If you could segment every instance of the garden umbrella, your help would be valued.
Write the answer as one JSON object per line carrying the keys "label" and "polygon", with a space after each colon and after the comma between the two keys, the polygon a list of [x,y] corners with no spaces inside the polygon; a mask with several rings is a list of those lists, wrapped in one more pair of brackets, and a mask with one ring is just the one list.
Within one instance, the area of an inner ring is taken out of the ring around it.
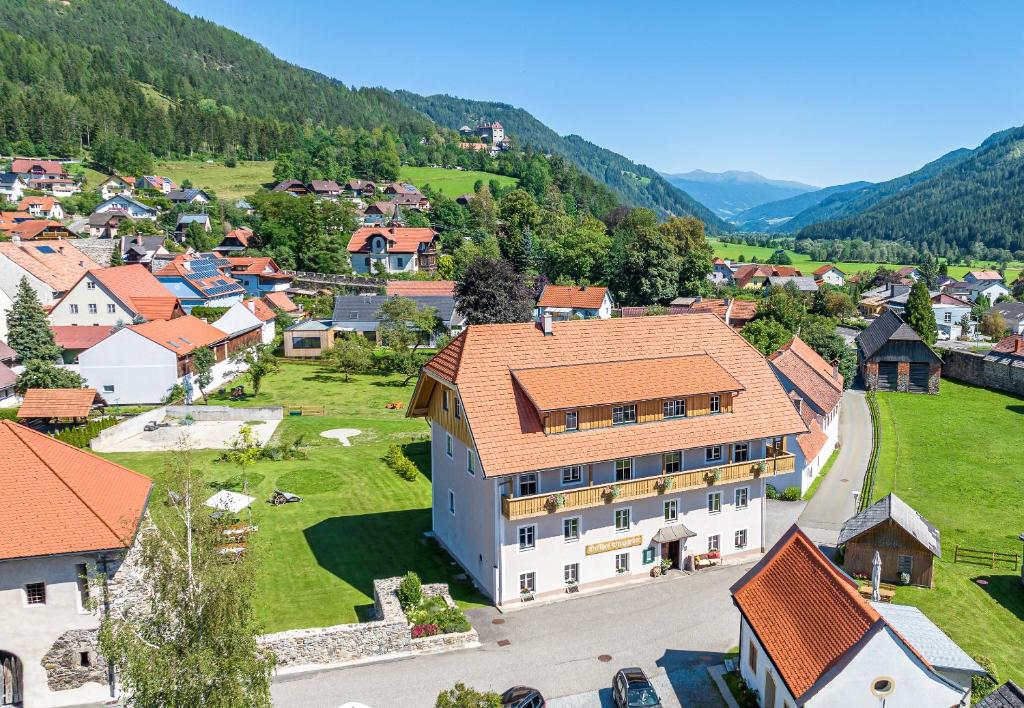
{"label": "garden umbrella", "polygon": [[876,550],[873,557],[871,578],[872,590],[872,601],[876,602],[880,600],[880,590],[879,592],[881,571],[882,564],[879,552]]}

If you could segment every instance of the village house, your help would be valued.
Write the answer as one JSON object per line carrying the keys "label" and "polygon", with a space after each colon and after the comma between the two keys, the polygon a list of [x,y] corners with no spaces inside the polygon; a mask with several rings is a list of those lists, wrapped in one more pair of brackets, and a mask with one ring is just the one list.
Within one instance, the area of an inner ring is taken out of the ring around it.
{"label": "village house", "polygon": [[[837,569],[795,524],[777,544],[731,588],[734,603],[741,614],[738,667],[745,682],[757,692],[760,706],[771,708],[854,706],[883,706],[887,708],[919,708],[923,706],[967,706],[970,702],[970,688],[955,681],[965,673],[958,670],[951,676],[941,673],[904,633],[905,625],[883,612],[882,603],[871,603],[860,596],[856,582]],[[938,653],[959,653],[957,664],[971,660],[921,613],[912,618],[919,625],[914,631],[925,648],[938,648],[940,635],[946,642]]]}
{"label": "village house", "polygon": [[27,182],[19,175],[12,172],[0,173],[0,198],[13,203],[18,203],[23,199],[25,190],[28,188]]}
{"label": "village house", "polygon": [[816,281],[822,284],[832,285],[837,287],[841,287],[845,285],[846,274],[836,266],[831,264],[826,264],[813,271],[813,275]]}
{"label": "village house", "polygon": [[573,319],[610,319],[614,305],[607,287],[595,286],[570,286],[546,285],[539,296],[534,313],[536,321],[549,314],[555,322]]}
{"label": "village house", "polygon": [[229,256],[225,258],[229,263],[231,276],[241,284],[248,295],[260,297],[269,292],[286,291],[291,287],[292,276],[285,274],[272,258],[266,257],[235,257]]}
{"label": "village house", "polygon": [[795,286],[800,292],[807,293],[814,293],[819,289],[817,283],[813,277],[805,276],[773,275],[768,277],[765,286],[767,290],[776,289],[781,289],[787,286]]}
{"label": "village house", "polygon": [[47,219],[33,219],[20,222],[6,229],[6,235],[13,241],[57,240],[78,238],[76,234],[72,232],[60,222]]}
{"label": "village house", "polygon": [[413,194],[407,194],[401,193],[394,196],[390,203],[395,207],[423,213],[429,212],[431,207],[429,199],[425,196],[419,193]]}
{"label": "village house", "polygon": [[79,184],[75,179],[65,178],[67,179],[33,179],[28,181],[29,189],[44,191],[55,197],[62,198],[70,197],[82,190]]}
{"label": "village house", "polygon": [[360,179],[350,179],[345,186],[345,191],[352,197],[361,197],[365,199],[371,199],[376,195],[377,187],[374,182]]}
{"label": "village house", "polygon": [[306,185],[300,181],[291,179],[293,180],[284,180],[275,185],[271,191],[274,192],[282,192],[298,196],[307,195],[309,191]]}
{"label": "village house", "polygon": [[245,227],[237,227],[227,232],[221,242],[213,250],[224,255],[241,252],[249,248],[253,235],[252,229]]}
{"label": "village house", "polygon": [[712,270],[708,277],[715,285],[724,286],[728,286],[734,284],[734,278],[733,271],[729,263],[721,258],[714,258]]}
{"label": "village house", "polygon": [[396,215],[396,203],[379,201],[370,204],[364,209],[360,216],[360,223],[363,225],[381,225],[388,219],[395,219]]}
{"label": "village house", "polygon": [[87,270],[101,267],[73,245],[64,241],[29,243],[0,242],[0,287],[12,301],[22,277],[26,278],[43,306],[48,308],[75,284]]}
{"label": "village house", "polygon": [[[758,301],[754,300],[739,300],[727,298],[705,298],[701,296],[696,296],[689,298],[676,298],[668,308],[667,314],[676,315],[703,313],[708,313],[716,315],[734,329],[740,330],[756,316]],[[648,315],[649,308],[644,306],[626,306],[619,310],[621,317],[644,317]]]}
{"label": "village house", "polygon": [[[940,338],[954,340],[964,336],[972,336],[976,334],[977,321],[972,314],[972,305],[966,301],[945,293],[930,293],[931,306],[934,313]],[[909,296],[909,292],[891,298],[886,302],[886,307],[900,315],[904,314]],[[967,326],[965,331],[964,326],[965,321]]]}
{"label": "village house", "polygon": [[1000,283],[1004,283],[1004,278],[997,271],[991,270],[978,270],[974,271],[969,271],[964,277],[964,281],[972,283],[991,283],[995,282]]}
{"label": "village house", "polygon": [[418,188],[410,183],[402,182],[391,182],[383,190],[384,194],[390,195],[422,196]]}
{"label": "village house", "polygon": [[663,560],[675,567],[695,568],[754,557],[763,549],[764,484],[793,469],[794,457],[786,448],[786,437],[807,429],[762,356],[719,318],[709,314],[674,316],[518,324],[470,326],[424,366],[406,415],[426,418],[430,425],[433,535],[495,604],[601,587],[646,575]]}
{"label": "village house", "polygon": [[896,273],[901,279],[908,281],[908,285],[921,279],[921,275],[918,268],[911,266],[905,266],[897,270]]}
{"label": "village house", "polygon": [[163,176],[153,175],[144,175],[136,179],[135,188],[142,190],[153,190],[158,191],[166,195],[177,189],[177,185],[169,178]]}
{"label": "village house", "polygon": [[121,238],[119,244],[124,262],[128,264],[138,263],[149,266],[158,258],[162,256],[170,256],[164,245],[164,238],[160,236],[148,236],[135,235]]}
{"label": "village house", "polygon": [[69,289],[50,311],[50,322],[55,325],[93,326],[98,325],[111,326],[155,320],[164,320],[182,316],[184,312],[176,297],[168,291],[146,267],[139,264],[92,269],[83,274],[78,282]]}
{"label": "village house", "polygon": [[260,333],[260,341],[264,344],[269,344],[274,340],[276,314],[264,301],[258,298],[250,298],[232,305],[220,318],[213,322],[213,326],[233,337],[237,337],[258,329]]}
{"label": "village house", "polygon": [[[387,295],[340,295],[335,297],[331,325],[335,331],[346,332],[356,332],[373,341],[377,341],[380,322],[380,306],[394,297]],[[448,335],[458,334],[465,325],[465,317],[457,310],[454,297],[450,295],[412,295],[404,297],[415,302],[418,309],[433,308]],[[428,344],[433,346],[435,338],[432,332]]]}
{"label": "village house", "polygon": [[863,316],[870,317],[878,315],[886,310],[891,299],[902,297],[904,304],[910,291],[911,285],[899,283],[891,283],[881,285],[863,292],[858,302],[858,308]]}
{"label": "village house", "polygon": [[294,302],[289,296],[287,292],[281,291],[273,291],[265,293],[262,297],[263,301],[275,311],[279,311],[290,316],[294,317],[303,316],[303,311],[302,306]]}
{"label": "village house", "polygon": [[15,157],[12,162],[11,172],[16,173],[29,184],[35,181],[67,180],[68,174],[63,163],[58,160],[43,160],[31,158],[23,158]]}
{"label": "village house", "polygon": [[436,269],[438,234],[431,228],[410,228],[391,226],[386,228],[380,227],[363,227],[356,230],[351,236],[347,249],[350,255],[353,272],[360,274],[371,274],[379,272],[391,273],[402,272],[412,273],[421,271],[432,272]]}
{"label": "village house", "polygon": [[113,175],[104,180],[96,189],[104,201],[108,200],[117,195],[131,197],[134,192],[134,180]]}
{"label": "village house", "polygon": [[201,206],[209,203],[212,199],[204,190],[196,188],[191,188],[187,189],[180,189],[172,190],[166,194],[167,199],[175,204],[184,204]]}
{"label": "village house", "polygon": [[18,209],[29,213],[35,218],[59,220],[63,219],[65,214],[62,205],[57,200],[52,197],[36,197],[26,197],[19,202]]}
{"label": "village house", "polygon": [[220,307],[228,307],[242,300],[246,289],[230,275],[230,263],[224,258],[212,253],[189,253],[176,256],[172,261],[155,273],[156,277],[171,294],[178,298],[185,312],[190,312],[195,306]]}
{"label": "village house", "polygon": [[107,213],[120,214],[133,219],[146,219],[155,221],[157,217],[157,209],[146,205],[129,196],[117,194],[102,202],[93,210],[93,214],[103,214]]}
{"label": "village house", "polygon": [[311,180],[309,189],[315,196],[326,198],[335,199],[341,195],[341,187],[333,180]]}
{"label": "village house", "polygon": [[104,604],[92,604],[104,591],[93,583],[118,584],[123,565],[144,514],[153,483],[145,476],[10,421],[0,421],[0,484],[5,492],[5,513],[0,516],[0,625],[5,629],[0,637],[0,701],[9,706],[66,706],[108,702],[114,694],[108,683],[108,667],[97,646],[97,632]]}
{"label": "village house", "polygon": [[1010,291],[1001,280],[982,280],[968,281],[959,282],[951,282],[942,287],[942,292],[952,296],[972,303],[977,301],[983,295],[990,303],[994,303],[998,298],[1008,296]]}
{"label": "village house", "polygon": [[334,345],[336,333],[330,321],[308,319],[295,323],[283,331],[283,350],[285,358],[307,359],[320,357]]}
{"label": "village house", "polygon": [[90,237],[97,239],[108,239],[117,238],[120,226],[123,221],[131,219],[125,213],[112,211],[103,213],[94,213],[90,215],[87,221],[87,225]]}
{"label": "village house", "polygon": [[836,447],[839,434],[839,416],[844,388],[844,378],[839,372],[838,362],[828,362],[795,335],[789,342],[768,357],[769,363],[808,428],[808,432],[794,436],[789,447],[796,455],[795,470],[790,474],[779,477],[775,486],[780,490],[793,486],[799,487],[802,495],[811,485]]}
{"label": "village house", "polygon": [[215,389],[233,376],[239,368],[229,359],[238,351],[261,343],[261,326],[236,334],[229,334],[191,315],[169,320],[161,320],[123,327],[91,348],[79,355],[80,373],[90,386],[96,388],[108,403],[125,405],[161,403],[176,384],[184,386],[187,400],[200,394],[193,379],[192,352],[201,346],[214,350],[216,361],[213,371],[213,382],[207,390]]}
{"label": "village house", "polygon": [[198,214],[180,214],[177,219],[174,232],[174,239],[180,243],[184,243],[189,227],[193,224],[198,224],[205,232],[210,233],[212,230],[212,223],[208,214],[202,213]]}
{"label": "village house", "polygon": [[[927,587],[933,587],[933,558],[941,558],[940,531],[895,494],[890,493],[845,522],[840,532],[837,544],[845,547],[843,567],[852,576],[870,577],[875,551],[879,553],[881,560],[881,581],[894,584],[909,584]],[[906,583],[900,579],[905,575]]]}
{"label": "village house", "polygon": [[1011,302],[1005,301],[994,305],[988,310],[986,314],[998,313],[1003,318],[1007,328],[1011,334],[1024,334],[1024,303],[1020,302]]}
{"label": "village house", "polygon": [[901,317],[892,310],[887,310],[866,329],[858,334],[855,340],[857,351],[859,369],[868,390],[892,391],[937,394],[939,390],[942,360]]}
{"label": "village house", "polygon": [[[17,374],[5,363],[0,363],[0,408],[13,407],[17,402],[16,390]],[[0,345],[5,346],[2,341]]]}
{"label": "village house", "polygon": [[738,265],[733,274],[734,285],[744,289],[762,289],[767,285],[769,277],[784,277],[801,276],[802,274],[798,269],[789,266],[761,265],[754,263]]}
{"label": "village house", "polygon": [[113,327],[105,326],[51,325],[50,329],[53,333],[55,342],[61,349],[61,357],[64,364],[77,364],[79,355],[97,344],[115,331]]}

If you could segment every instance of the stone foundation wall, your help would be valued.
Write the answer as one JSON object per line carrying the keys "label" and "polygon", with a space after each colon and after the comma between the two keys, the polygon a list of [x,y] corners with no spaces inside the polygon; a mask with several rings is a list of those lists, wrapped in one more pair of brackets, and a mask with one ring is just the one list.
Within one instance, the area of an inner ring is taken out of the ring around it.
{"label": "stone foundation wall", "polygon": [[950,350],[945,355],[941,373],[948,378],[991,389],[1024,396],[1024,366],[1014,366],[996,361],[986,360],[985,355],[969,352]]}
{"label": "stone foundation wall", "polygon": [[[98,629],[68,630],[58,638],[41,660],[47,675],[47,685],[52,692],[79,688],[89,681],[106,685],[107,681],[107,663],[97,651]],[[82,655],[87,657],[88,665],[83,666]]]}

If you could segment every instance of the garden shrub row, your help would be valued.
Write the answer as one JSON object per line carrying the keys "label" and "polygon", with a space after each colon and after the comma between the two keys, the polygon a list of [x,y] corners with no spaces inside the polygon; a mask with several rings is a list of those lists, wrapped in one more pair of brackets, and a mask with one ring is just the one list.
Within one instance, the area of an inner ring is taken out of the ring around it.
{"label": "garden shrub row", "polygon": [[419,471],[415,464],[405,454],[400,445],[396,444],[392,444],[383,458],[386,464],[394,470],[399,476],[408,481],[415,481],[419,475]]}

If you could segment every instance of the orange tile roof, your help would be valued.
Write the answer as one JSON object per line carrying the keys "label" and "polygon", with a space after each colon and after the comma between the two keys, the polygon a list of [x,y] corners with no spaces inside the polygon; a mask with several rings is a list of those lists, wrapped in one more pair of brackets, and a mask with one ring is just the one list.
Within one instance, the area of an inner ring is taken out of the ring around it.
{"label": "orange tile roof", "polygon": [[146,267],[140,264],[133,264],[92,270],[88,274],[99,282],[129,309],[148,320],[169,319],[182,312],[178,299],[167,290]]}
{"label": "orange tile roof", "polygon": [[286,292],[278,291],[265,293],[262,298],[272,307],[276,308],[286,313],[298,312],[300,309],[298,305],[292,301]]}
{"label": "orange tile roof", "polygon": [[9,559],[125,548],[130,545],[144,512],[152,484],[151,480],[138,473],[10,421],[0,421],[0,456],[5,462],[0,468],[0,486],[5,492],[4,513],[0,515],[0,559]]}
{"label": "orange tile roof", "polygon": [[795,524],[760,562],[731,588],[734,601],[780,674],[791,694],[798,700],[821,679],[823,675],[858,644],[867,633],[885,625],[884,621],[875,609],[859,595],[855,582],[837,569]]}
{"label": "orange tile roof", "polygon": [[39,166],[45,174],[66,174],[65,165],[57,160],[44,160],[29,158],[14,158],[12,162],[11,171],[17,173],[28,173],[32,171],[33,167]]}
{"label": "orange tile roof", "polygon": [[236,239],[242,246],[247,248],[249,245],[249,240],[253,235],[252,229],[245,227],[239,227],[230,231],[225,235],[225,239],[232,238]]}
{"label": "orange tile roof", "polygon": [[796,335],[788,343],[769,356],[769,360],[774,368],[793,383],[801,393],[802,397],[816,407],[824,414],[831,412],[839,403],[843,394],[844,383],[842,375],[833,376],[833,367]]}
{"label": "orange tile roof", "polygon": [[375,235],[384,236],[388,241],[388,253],[417,253],[421,244],[430,244],[437,236],[432,228],[376,227],[362,227],[354,232],[349,242],[347,249],[349,253],[368,252],[371,238]]}
{"label": "orange tile roof", "polygon": [[[415,399],[430,389],[428,375],[456,384],[485,475],[489,477],[576,463],[585,463],[756,438],[806,432],[806,428],[763,356],[713,314],[695,314],[683,317],[674,316],[555,322],[550,336],[545,336],[535,324],[471,325],[425,365],[409,414],[424,405]],[[513,380],[512,370],[575,364],[591,364],[700,355],[708,355],[745,389],[734,401],[734,412],[545,436],[540,418],[522,390]]]}
{"label": "orange tile roof", "polygon": [[607,292],[607,287],[589,286],[569,286],[547,285],[543,290],[538,301],[538,306],[543,307],[586,309],[599,309]]}
{"label": "orange tile roof", "polygon": [[171,320],[153,321],[137,325],[129,325],[129,329],[181,356],[187,355],[198,347],[210,345],[228,338],[226,333],[192,315],[188,315]]}
{"label": "orange tile roof", "polygon": [[27,212],[30,205],[39,204],[45,211],[51,211],[56,203],[57,205],[57,200],[52,197],[44,196],[29,196],[31,197],[26,197],[19,202],[18,209]]}
{"label": "orange tile roof", "polygon": [[806,461],[813,460],[822,450],[828,442],[828,438],[816,420],[813,420],[808,424],[809,432],[796,436],[796,441],[802,452]]}
{"label": "orange tile roof", "polygon": [[539,411],[545,411],[678,397],[700,394],[743,390],[741,384],[705,353],[686,356],[583,364],[569,364],[512,370],[513,377]]}
{"label": "orange tile roof", "polygon": [[835,270],[841,274],[845,274],[839,268],[832,264],[825,264],[813,271],[813,275],[823,275],[831,270]]}
{"label": "orange tile roof", "polygon": [[0,230],[5,231],[22,221],[35,219],[28,211],[2,211],[0,214]]}
{"label": "orange tile roof", "polygon": [[9,236],[13,237],[17,236],[23,240],[34,240],[46,237],[56,238],[60,236],[74,236],[61,222],[47,219],[33,219],[15,224],[6,229]]}
{"label": "orange tile roof", "polygon": [[249,308],[254,315],[263,322],[267,322],[276,318],[276,315],[272,308],[259,298],[251,298],[244,301],[245,306]]}
{"label": "orange tile roof", "polygon": [[386,288],[386,295],[411,296],[426,296],[433,295],[442,296],[453,295],[456,284],[454,281],[439,280],[435,281],[425,280],[388,280]]}
{"label": "orange tile roof", "polygon": [[0,255],[5,256],[22,268],[58,292],[65,292],[78,281],[86,270],[99,268],[99,265],[68,242],[64,241],[59,243],[21,244],[0,242]]}
{"label": "orange tile roof", "polygon": [[25,392],[21,406],[18,412],[19,418],[82,418],[87,417],[96,398],[96,389],[90,388],[56,388],[54,389],[29,389]]}
{"label": "orange tile roof", "polygon": [[226,257],[226,260],[230,263],[232,272],[264,275],[274,273],[280,273],[280,269],[271,257]]}
{"label": "orange tile roof", "polygon": [[991,352],[1015,354],[1024,356],[1024,335],[1016,334],[1018,335],[1010,335],[1000,340],[992,348]]}
{"label": "orange tile roof", "polygon": [[976,280],[995,280],[1002,281],[1003,279],[997,271],[989,270],[982,270],[978,271],[970,271],[969,275],[973,276]]}
{"label": "orange tile roof", "polygon": [[114,330],[110,327],[95,326],[51,325],[57,345],[66,350],[85,350],[90,348],[112,334]]}

